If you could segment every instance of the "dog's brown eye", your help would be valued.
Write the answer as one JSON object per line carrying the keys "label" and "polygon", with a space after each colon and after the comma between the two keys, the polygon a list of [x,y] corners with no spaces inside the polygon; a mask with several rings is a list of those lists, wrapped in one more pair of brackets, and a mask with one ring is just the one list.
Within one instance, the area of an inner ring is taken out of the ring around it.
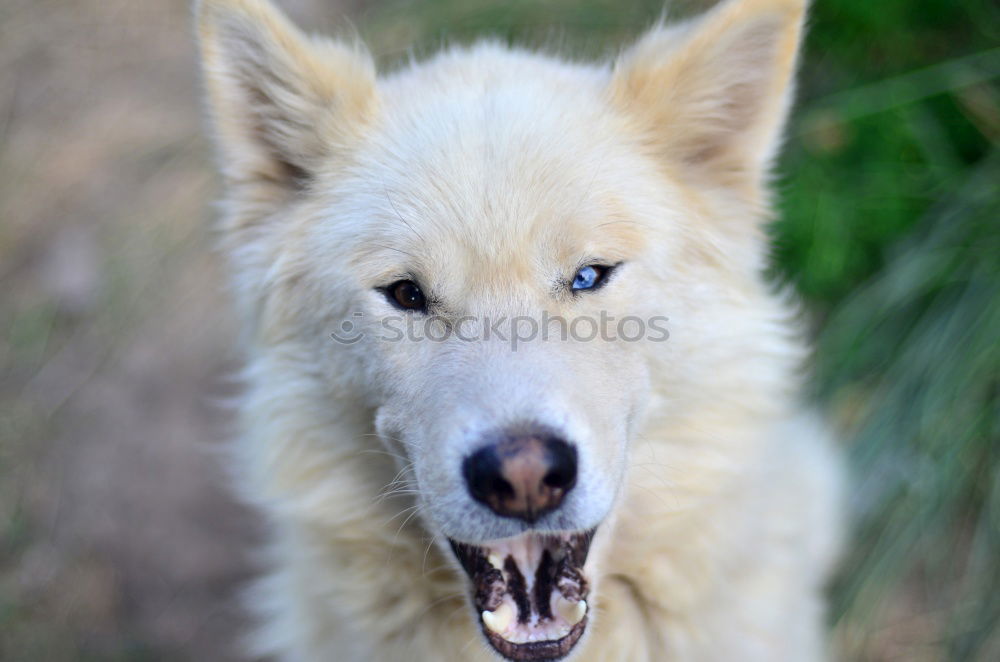
{"label": "dog's brown eye", "polygon": [[407,280],[403,280],[390,285],[387,289],[387,294],[390,301],[399,307],[409,310],[422,310],[426,308],[426,300],[418,285],[412,281]]}

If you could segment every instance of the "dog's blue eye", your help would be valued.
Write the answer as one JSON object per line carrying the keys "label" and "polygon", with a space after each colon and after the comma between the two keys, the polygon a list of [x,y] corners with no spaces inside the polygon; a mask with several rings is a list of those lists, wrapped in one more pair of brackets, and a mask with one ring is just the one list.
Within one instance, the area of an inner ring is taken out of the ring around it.
{"label": "dog's blue eye", "polygon": [[577,272],[573,281],[572,286],[572,290],[583,290],[592,288],[597,281],[599,275],[596,269],[592,266],[586,266]]}
{"label": "dog's blue eye", "polygon": [[572,282],[571,289],[575,291],[594,289],[602,284],[611,268],[606,266],[596,265],[589,265],[580,269],[576,274]]}

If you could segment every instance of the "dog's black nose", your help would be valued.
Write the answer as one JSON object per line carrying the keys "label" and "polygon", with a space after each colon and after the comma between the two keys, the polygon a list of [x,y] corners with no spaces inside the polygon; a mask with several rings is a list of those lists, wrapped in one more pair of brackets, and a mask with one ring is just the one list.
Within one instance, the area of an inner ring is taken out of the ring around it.
{"label": "dog's black nose", "polygon": [[551,433],[533,431],[509,435],[478,450],[463,461],[463,472],[471,496],[501,516],[521,519],[530,523],[559,507],[565,496],[575,485],[577,474],[577,453],[574,447]]}

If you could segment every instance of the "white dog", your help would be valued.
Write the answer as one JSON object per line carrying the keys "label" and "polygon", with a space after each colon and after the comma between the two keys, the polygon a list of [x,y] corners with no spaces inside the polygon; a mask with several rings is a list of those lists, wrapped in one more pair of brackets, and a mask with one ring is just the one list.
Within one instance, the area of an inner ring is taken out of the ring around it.
{"label": "white dog", "polygon": [[305,35],[264,0],[203,0],[197,10],[205,78],[227,192],[220,232],[245,330],[248,390],[232,464],[243,495],[259,506],[272,523],[271,571],[250,598],[261,619],[256,652],[294,661],[444,661],[506,659],[808,661],[824,658],[822,588],[838,548],[840,469],[827,433],[797,400],[804,347],[793,307],[765,282],[768,174],[785,120],[804,11],[803,0],[729,0],[693,22],[653,29],[612,63],[579,64],[488,43],[450,50],[380,77],[362,47]]}

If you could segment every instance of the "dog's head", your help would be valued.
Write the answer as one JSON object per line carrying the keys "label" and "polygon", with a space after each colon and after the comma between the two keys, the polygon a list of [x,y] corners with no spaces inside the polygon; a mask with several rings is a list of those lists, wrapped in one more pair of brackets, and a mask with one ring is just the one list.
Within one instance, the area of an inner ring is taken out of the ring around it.
{"label": "dog's head", "polygon": [[206,79],[229,194],[222,239],[236,267],[238,295],[255,343],[277,353],[288,342],[315,347],[314,367],[335,397],[349,397],[370,414],[379,437],[401,460],[426,525],[452,552],[471,580],[473,602],[490,645],[510,660],[554,659],[570,653],[586,627],[596,572],[588,547],[621,493],[628,445],[650,406],[667,406],[677,388],[697,393],[699,374],[724,369],[724,353],[683,356],[688,344],[667,342],[667,316],[703,317],[742,286],[714,286],[700,277],[713,269],[731,284],[760,269],[763,252],[758,225],[764,180],[784,117],[804,3],[794,0],[745,0],[724,4],[696,22],[653,30],[609,67],[570,64],[489,44],[454,50],[380,78],[364,50],[335,41],[306,37],[263,0],[206,0],[198,11]]}

